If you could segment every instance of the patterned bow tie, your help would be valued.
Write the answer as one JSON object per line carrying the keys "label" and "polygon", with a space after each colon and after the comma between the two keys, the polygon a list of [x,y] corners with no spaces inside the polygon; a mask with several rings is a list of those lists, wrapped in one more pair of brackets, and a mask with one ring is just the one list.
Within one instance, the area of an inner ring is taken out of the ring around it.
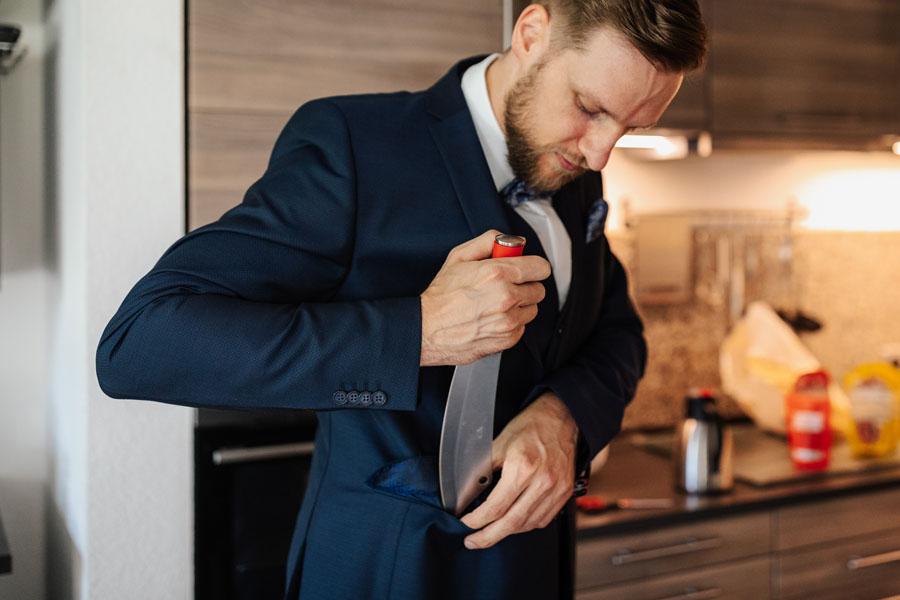
{"label": "patterned bow tie", "polygon": [[[530,189],[521,179],[514,179],[499,192],[501,196],[513,209],[525,202],[538,199],[551,197],[555,192],[540,192]],[[601,197],[595,200],[588,211],[586,227],[586,243],[590,243],[600,237],[603,232],[609,208],[605,199]]]}
{"label": "patterned bow tie", "polygon": [[500,195],[513,209],[525,202],[543,198],[547,198],[552,196],[554,192],[542,192],[536,191],[530,188],[520,179],[516,178],[509,182],[500,192]]}

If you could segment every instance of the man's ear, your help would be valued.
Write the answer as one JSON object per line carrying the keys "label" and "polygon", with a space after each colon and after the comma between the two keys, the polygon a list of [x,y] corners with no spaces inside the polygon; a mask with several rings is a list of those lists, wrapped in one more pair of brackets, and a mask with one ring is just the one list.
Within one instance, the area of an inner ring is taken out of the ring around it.
{"label": "man's ear", "polygon": [[539,61],[549,46],[550,38],[550,16],[545,7],[538,4],[531,4],[524,9],[517,20],[512,33],[511,44],[511,50],[518,60],[519,64],[527,70],[530,65]]}

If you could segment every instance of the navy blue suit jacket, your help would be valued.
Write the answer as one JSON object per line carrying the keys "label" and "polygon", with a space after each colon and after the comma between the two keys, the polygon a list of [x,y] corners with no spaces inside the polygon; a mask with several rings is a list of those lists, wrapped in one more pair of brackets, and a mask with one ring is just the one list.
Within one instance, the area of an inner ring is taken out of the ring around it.
{"label": "navy blue suit jacket", "polygon": [[[452,367],[420,368],[421,312],[419,296],[432,280],[451,248],[492,228],[527,236],[526,253],[544,254],[537,237],[512,210],[499,201],[460,88],[460,76],[473,59],[460,63],[425,92],[328,98],[306,104],[293,115],[277,141],[265,174],[249,189],[242,203],[214,222],[188,234],[174,244],[130,292],[104,332],[96,355],[100,387],[111,397],[145,399],[199,407],[309,409],[320,411],[312,471],[290,554],[286,597],[319,599],[554,598],[571,586],[571,519],[557,519],[547,528],[513,536],[487,550],[467,551],[461,541],[471,530],[440,508],[435,458]],[[646,353],[641,324],[628,297],[625,274],[603,235],[587,243],[585,213],[602,192],[600,174],[589,174],[559,190],[552,201],[572,239],[573,273],[568,301],[560,312],[553,281],[546,281],[547,295],[519,343],[503,354],[497,400],[496,433],[544,390],[553,390],[571,410],[585,440],[584,462],[614,436],[644,368]]]}

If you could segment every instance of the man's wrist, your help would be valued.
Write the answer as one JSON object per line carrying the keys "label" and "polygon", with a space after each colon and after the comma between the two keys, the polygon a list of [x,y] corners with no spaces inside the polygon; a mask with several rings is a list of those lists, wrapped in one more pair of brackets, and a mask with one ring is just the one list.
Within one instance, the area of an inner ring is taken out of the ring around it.
{"label": "man's wrist", "polygon": [[534,401],[533,405],[539,405],[541,409],[549,416],[556,419],[568,429],[571,433],[571,440],[576,444],[580,431],[576,422],[569,409],[565,404],[553,391],[546,390]]}

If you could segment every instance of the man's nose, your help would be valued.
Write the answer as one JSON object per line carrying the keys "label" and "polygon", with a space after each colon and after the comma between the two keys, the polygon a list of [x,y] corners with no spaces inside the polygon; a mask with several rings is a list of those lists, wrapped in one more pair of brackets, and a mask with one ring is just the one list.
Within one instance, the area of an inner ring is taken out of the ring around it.
{"label": "man's nose", "polygon": [[621,129],[615,126],[598,126],[591,127],[579,141],[579,151],[584,158],[589,169],[593,171],[600,171],[607,163],[611,152],[616,143],[623,133]]}

